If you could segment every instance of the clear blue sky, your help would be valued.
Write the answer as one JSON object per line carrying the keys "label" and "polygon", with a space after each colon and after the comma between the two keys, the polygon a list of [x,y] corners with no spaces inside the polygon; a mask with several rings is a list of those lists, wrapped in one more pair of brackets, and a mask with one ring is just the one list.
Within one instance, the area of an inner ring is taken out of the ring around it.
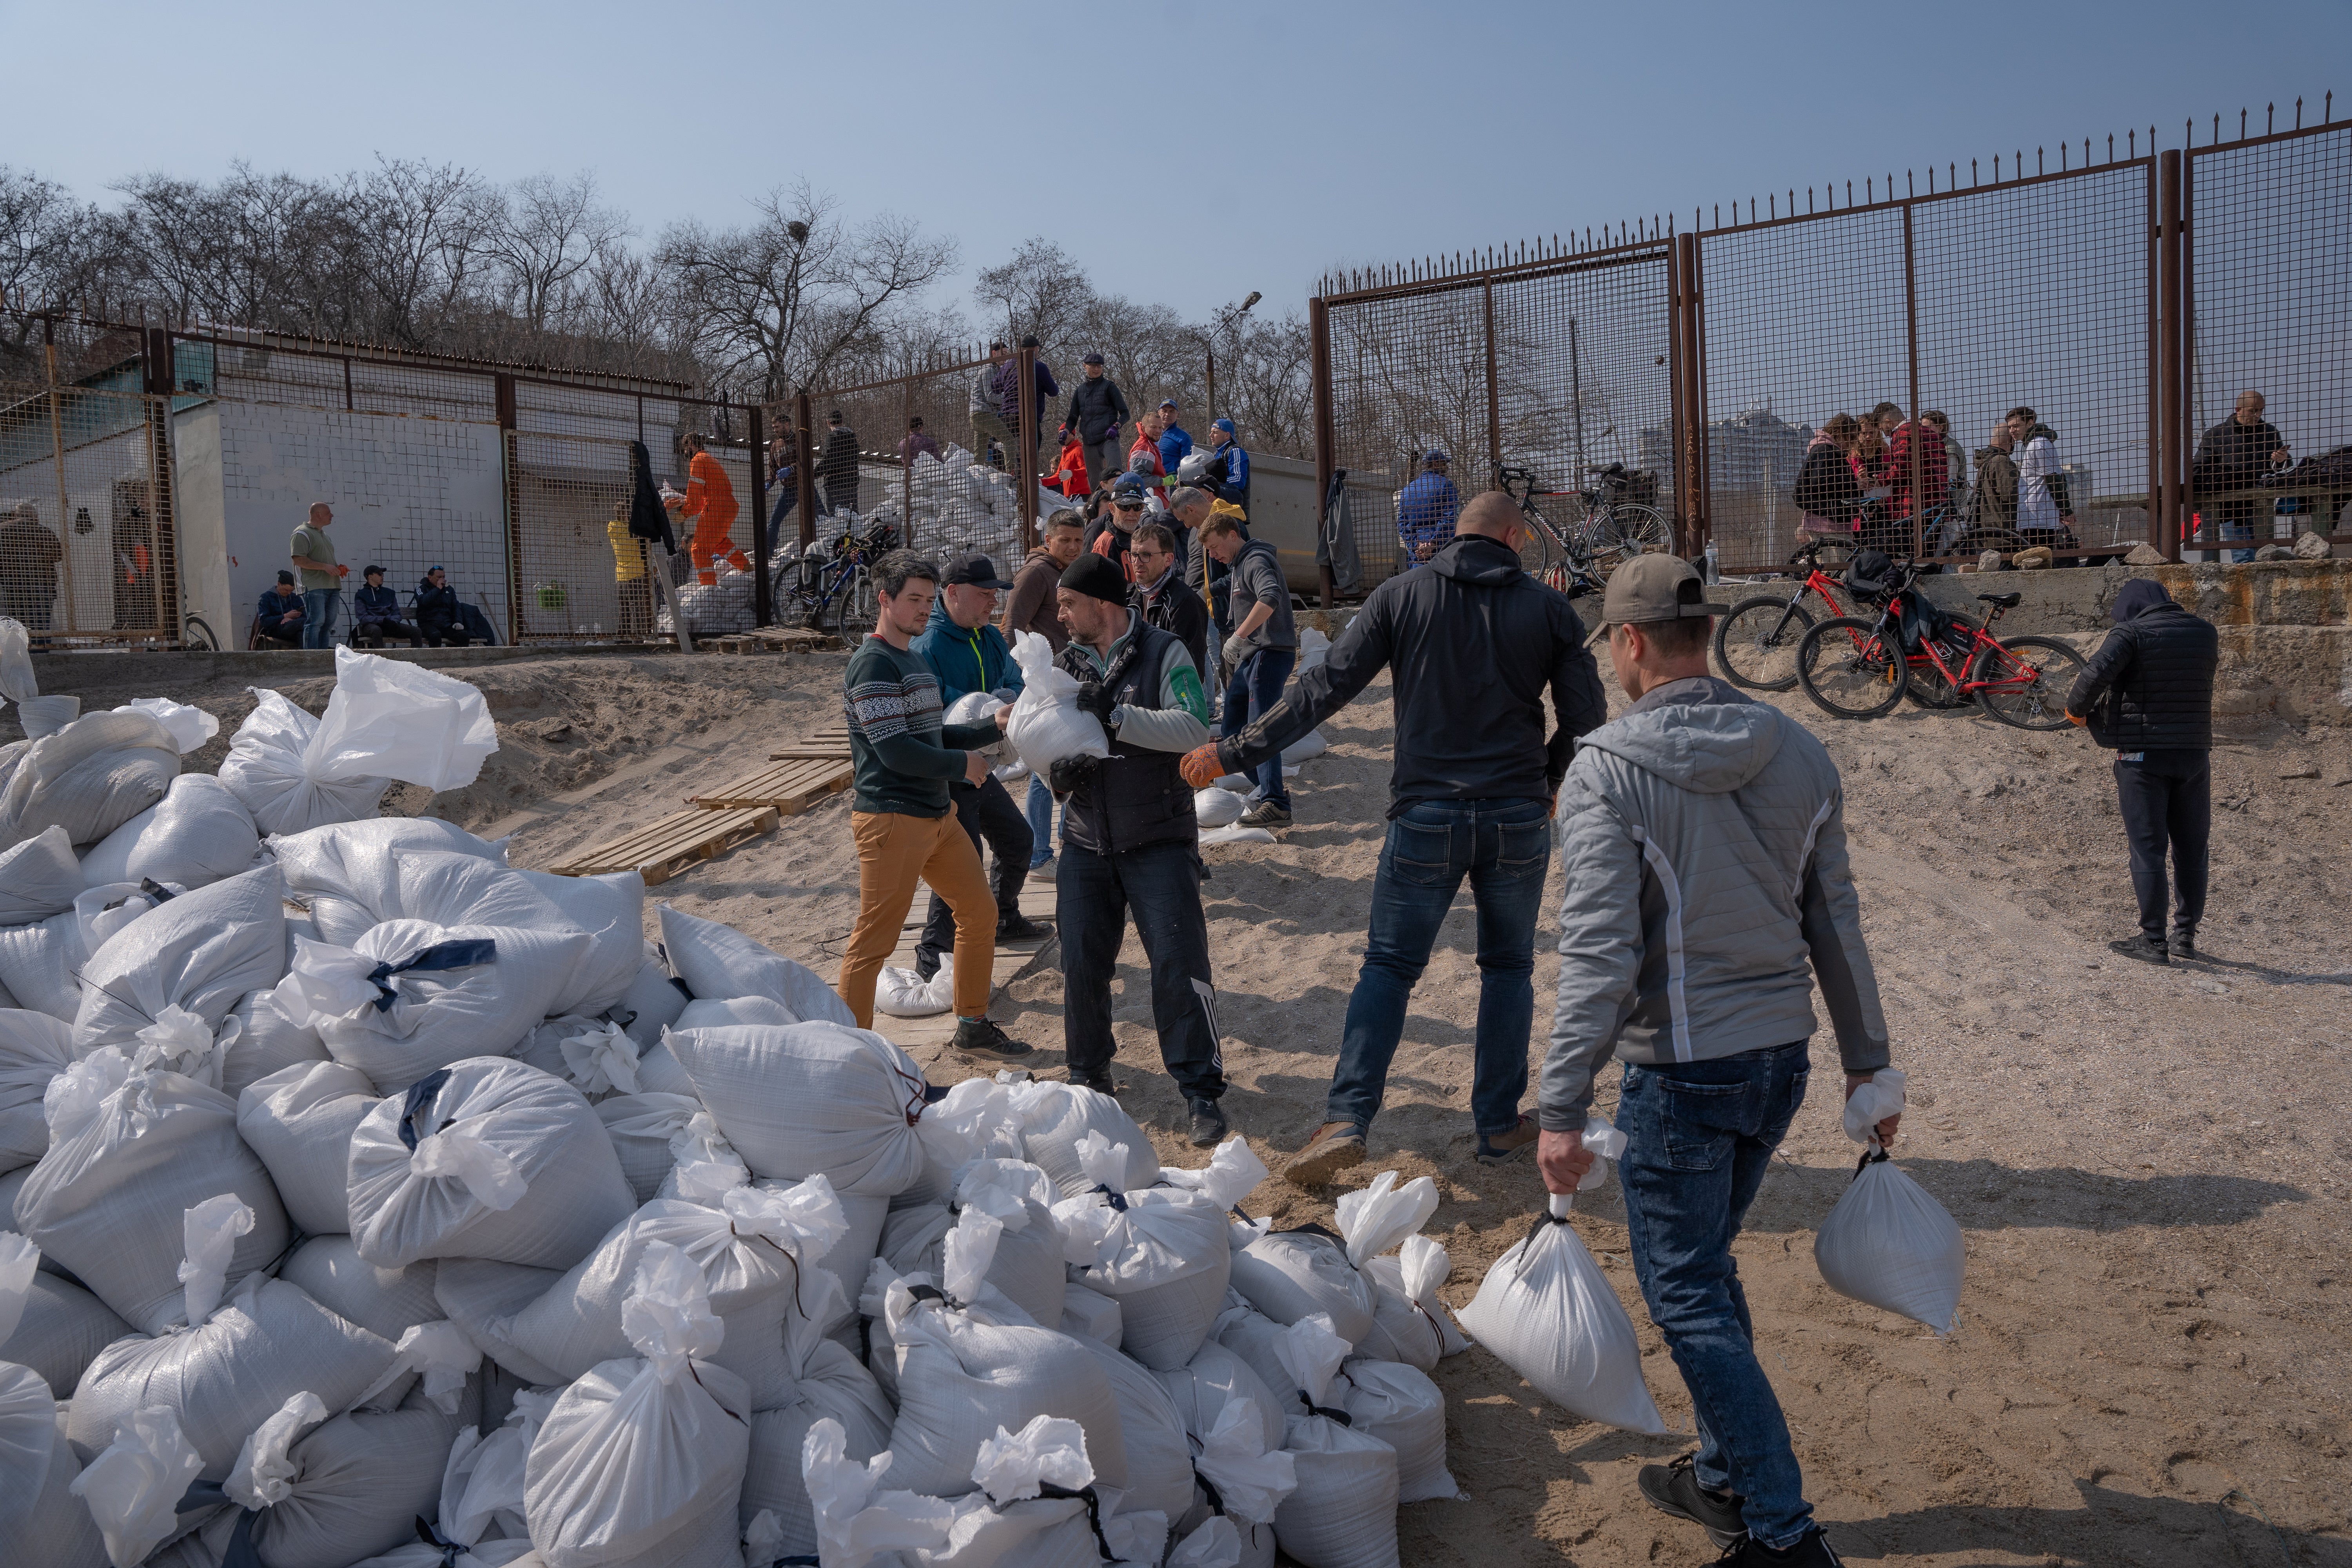
{"label": "clear blue sky", "polygon": [[1198,314],[1255,288],[1276,308],[1300,303],[1322,268],[1508,241],[1803,185],[2025,150],[2157,124],[2164,146],[2179,145],[2185,116],[2235,115],[2305,94],[2313,121],[2329,87],[2351,99],[2352,5],[2317,1],[1996,5],[1350,4],[1028,5],[514,3],[59,5],[0,0],[0,37],[14,60],[0,156],[93,195],[134,171],[214,177],[234,159],[318,175],[362,165],[377,153],[462,163],[495,178],[587,169],[648,237],[671,219],[740,222],[751,195],[805,175],[854,215],[895,209],[961,241],[967,271],[951,291],[970,314],[969,272],[1042,233],[1079,258],[1100,287]]}

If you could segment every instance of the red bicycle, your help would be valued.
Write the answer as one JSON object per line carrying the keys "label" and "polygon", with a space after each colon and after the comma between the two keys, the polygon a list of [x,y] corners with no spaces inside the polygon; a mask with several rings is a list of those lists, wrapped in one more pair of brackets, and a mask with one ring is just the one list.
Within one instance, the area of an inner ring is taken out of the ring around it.
{"label": "red bicycle", "polygon": [[[2020,593],[1976,595],[1992,607],[1983,626],[1955,615],[1942,634],[1929,636],[1916,607],[1906,616],[1905,597],[1915,591],[1916,570],[1906,566],[1874,619],[1844,616],[1814,625],[1798,642],[1795,668],[1807,694],[1823,710],[1840,718],[1868,719],[1887,713],[1916,688],[1924,689],[1923,706],[1953,707],[1972,700],[1991,717],[2021,729],[2053,731],[2068,725],[2063,703],[2086,662],[2079,652],[2060,639],[2032,635],[1997,640],[1988,627],[2021,601]],[[1906,619],[1917,635],[1906,637]]]}
{"label": "red bicycle", "polygon": [[1815,616],[1804,606],[1808,594],[1818,596],[1832,617],[1849,614],[1837,595],[1842,581],[1821,568],[1822,541],[1810,541],[1790,556],[1790,567],[1804,569],[1802,579],[1790,595],[1761,595],[1739,600],[1718,620],[1712,642],[1716,661],[1731,683],[1748,689],[1773,691],[1789,689],[1797,684],[1796,646],[1815,623]]}

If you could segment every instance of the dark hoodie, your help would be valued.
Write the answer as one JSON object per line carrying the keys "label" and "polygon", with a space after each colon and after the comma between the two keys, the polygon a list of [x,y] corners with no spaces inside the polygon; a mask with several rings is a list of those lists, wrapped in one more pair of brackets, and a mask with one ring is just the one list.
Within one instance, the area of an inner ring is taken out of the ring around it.
{"label": "dark hoodie", "polygon": [[1056,587],[1063,567],[1043,546],[1033,548],[1013,579],[1014,584],[1001,628],[1008,645],[1021,630],[1045,637],[1056,654],[1068,643],[1067,630],[1058,620]]}
{"label": "dark hoodie", "polygon": [[2121,584],[2109,612],[2116,625],[2077,679],[2066,704],[2069,712],[2089,719],[2092,736],[2102,746],[2127,752],[2174,751],[2208,752],[2211,747],[2211,700],[2218,661],[2218,631],[2175,602],[2158,581],[2137,577]]}
{"label": "dark hoodie", "polygon": [[[1320,664],[1292,680],[1280,704],[1218,747],[1221,763],[1228,772],[1247,772],[1312,729],[1360,693],[1383,667],[1391,668],[1394,741],[1391,817],[1425,799],[1548,799],[1555,795],[1573,753],[1575,740],[1608,721],[1606,702],[1581,623],[1566,596],[1527,575],[1515,553],[1488,537],[1465,534],[1445,545],[1423,570],[1398,574],[1379,585]],[[1547,690],[1559,725],[1546,741],[1544,707]]]}

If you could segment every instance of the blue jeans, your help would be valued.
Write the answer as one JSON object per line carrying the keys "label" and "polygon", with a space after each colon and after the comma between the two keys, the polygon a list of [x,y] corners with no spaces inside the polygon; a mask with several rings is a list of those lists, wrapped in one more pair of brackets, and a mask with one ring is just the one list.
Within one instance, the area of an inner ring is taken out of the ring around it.
{"label": "blue jeans", "polygon": [[307,649],[320,649],[333,647],[333,632],[341,596],[340,589],[304,591],[304,616],[302,628],[302,647]]}
{"label": "blue jeans", "polygon": [[1631,1256],[1643,1298],[1690,1392],[1700,1438],[1695,1477],[1706,1489],[1739,1494],[1750,1535],[1766,1547],[1784,1550],[1804,1536],[1811,1519],[1782,1411],[1754,1352],[1754,1330],[1730,1248],[1769,1163],[1805,1095],[1809,1067],[1808,1044],[1801,1042],[1716,1059],[1625,1068],[1616,1124],[1629,1138],[1622,1170]]}
{"label": "blue jeans", "polygon": [[1410,999],[1465,877],[1468,879],[1476,912],[1477,961],[1482,978],[1475,1037],[1472,1111],[1477,1131],[1495,1136],[1515,1130],[1527,1085],[1528,1044],[1533,1015],[1533,938],[1551,845],[1548,803],[1530,799],[1417,801],[1390,822],[1373,889],[1365,959],[1347,1012],[1325,1120],[1368,1129],[1381,1102],[1385,1079],[1399,1043]]}
{"label": "blue jeans", "polygon": [[[1266,647],[1249,655],[1232,671],[1223,701],[1220,738],[1234,736],[1281,701],[1283,689],[1297,658],[1296,649]],[[1255,774],[1260,796],[1287,810],[1290,803],[1283,779],[1281,755],[1276,753],[1259,765]]]}
{"label": "blue jeans", "polygon": [[1032,831],[1033,844],[1030,858],[1030,869],[1043,866],[1053,855],[1052,829],[1055,812],[1055,800],[1051,790],[1045,779],[1034,773],[1030,777],[1024,805],[1025,816]]}

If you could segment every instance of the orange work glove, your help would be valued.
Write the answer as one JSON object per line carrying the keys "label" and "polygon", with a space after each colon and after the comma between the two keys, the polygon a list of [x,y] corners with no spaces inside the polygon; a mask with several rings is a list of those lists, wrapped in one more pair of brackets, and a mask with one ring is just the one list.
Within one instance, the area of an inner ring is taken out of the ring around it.
{"label": "orange work glove", "polygon": [[1185,754],[1180,763],[1180,772],[1186,784],[1196,789],[1211,787],[1225,771],[1219,758],[1219,743],[1213,742],[1202,745]]}
{"label": "orange work glove", "polygon": [[2078,727],[2087,727],[2087,717],[2076,714],[2069,710],[2064,715],[2070,722]]}

